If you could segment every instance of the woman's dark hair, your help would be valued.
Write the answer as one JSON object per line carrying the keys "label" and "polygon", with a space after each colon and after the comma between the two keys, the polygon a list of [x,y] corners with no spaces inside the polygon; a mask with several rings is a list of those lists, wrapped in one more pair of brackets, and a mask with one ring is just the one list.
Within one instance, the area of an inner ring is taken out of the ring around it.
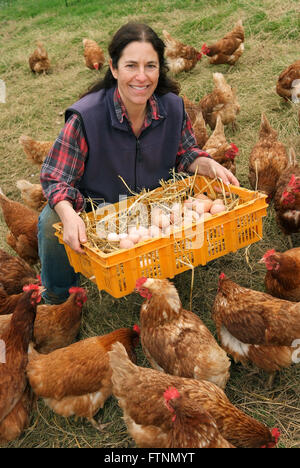
{"label": "woman's dark hair", "polygon": [[[129,22],[121,27],[114,35],[108,47],[108,51],[112,62],[113,68],[117,68],[119,60],[125,47],[130,43],[135,41],[140,42],[147,42],[151,43],[159,58],[159,77],[158,84],[155,91],[159,96],[167,93],[172,92],[178,95],[180,91],[180,87],[178,83],[167,76],[168,68],[166,64],[164,55],[165,45],[152,28],[143,23]],[[94,84],[83,96],[97,91],[101,89],[108,89],[114,86],[117,80],[112,75],[110,68],[109,67],[104,77],[104,78]]]}

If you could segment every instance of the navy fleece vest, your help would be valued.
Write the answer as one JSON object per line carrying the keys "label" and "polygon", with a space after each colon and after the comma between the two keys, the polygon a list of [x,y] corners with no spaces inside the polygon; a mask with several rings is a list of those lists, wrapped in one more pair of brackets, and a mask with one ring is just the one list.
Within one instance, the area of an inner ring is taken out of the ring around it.
{"label": "navy fleece vest", "polygon": [[111,203],[118,202],[120,196],[130,194],[121,180],[118,176],[122,177],[128,186],[135,192],[140,192],[143,188],[152,189],[158,187],[160,178],[166,180],[170,178],[170,169],[174,167],[180,141],[183,121],[183,100],[171,92],[157,98],[160,118],[156,120],[136,138],[126,119],[121,123],[117,118],[113,101],[114,88],[87,95],[78,101],[66,111],[66,121],[72,113],[78,114],[82,120],[88,147],[88,156],[85,166],[85,172],[77,187],[85,197],[89,197],[98,202],[105,201]]}

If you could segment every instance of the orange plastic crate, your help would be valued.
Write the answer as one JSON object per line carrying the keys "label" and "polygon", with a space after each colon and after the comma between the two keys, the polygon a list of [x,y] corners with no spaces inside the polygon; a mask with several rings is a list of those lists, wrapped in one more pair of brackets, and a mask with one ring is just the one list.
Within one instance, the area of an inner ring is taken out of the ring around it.
{"label": "orange plastic crate", "polygon": [[[267,205],[265,194],[230,185],[230,193],[237,194],[240,200],[239,205],[227,212],[215,215],[204,222],[195,222],[183,231],[179,230],[168,237],[155,238],[138,244],[130,249],[122,249],[112,253],[104,253],[100,250],[87,244],[83,246],[85,254],[78,254],[63,242],[62,224],[58,223],[54,225],[59,242],[64,244],[69,260],[75,271],[80,273],[97,284],[99,290],[104,290],[116,298],[122,297],[129,294],[134,290],[136,281],[141,276],[157,278],[172,278],[176,275],[198,265],[205,265],[210,261],[247,246],[262,239],[262,219],[266,214]],[[195,180],[195,193],[202,190],[207,184],[207,179],[197,176]],[[114,205],[117,213],[122,211],[122,202]],[[136,198],[132,197],[127,203],[133,203]],[[195,179],[191,177],[191,183]],[[160,191],[161,187],[154,191]]]}

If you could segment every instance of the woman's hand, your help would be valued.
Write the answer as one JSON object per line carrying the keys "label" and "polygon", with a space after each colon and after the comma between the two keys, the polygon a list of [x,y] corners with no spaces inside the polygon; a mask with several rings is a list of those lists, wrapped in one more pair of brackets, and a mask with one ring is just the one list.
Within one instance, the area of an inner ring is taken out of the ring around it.
{"label": "woman's hand", "polygon": [[84,221],[80,217],[75,211],[72,206],[69,202],[64,200],[60,202],[55,205],[55,210],[59,216],[63,224],[63,239],[65,243],[69,246],[75,251],[79,253],[84,253],[84,251],[81,247],[81,245],[88,241],[87,240],[86,231]]}
{"label": "woman's hand", "polygon": [[197,169],[197,174],[207,176],[213,179],[217,177],[221,179],[225,185],[231,184],[238,186],[240,185],[238,180],[236,178],[231,172],[221,165],[214,160],[206,157],[199,157],[189,166],[188,171],[195,173]]}

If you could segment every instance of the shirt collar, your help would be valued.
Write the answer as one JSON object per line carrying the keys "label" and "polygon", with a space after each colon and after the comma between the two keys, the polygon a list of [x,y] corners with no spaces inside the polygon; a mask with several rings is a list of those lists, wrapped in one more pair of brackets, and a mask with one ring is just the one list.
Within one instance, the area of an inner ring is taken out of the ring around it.
{"label": "shirt collar", "polygon": [[[159,115],[159,108],[156,96],[152,95],[149,99],[147,103],[147,110],[145,120],[145,126],[150,125],[152,120],[159,120],[162,116]],[[114,92],[113,99],[116,115],[120,123],[122,123],[125,117],[129,121],[128,114],[119,92],[118,87],[116,87]]]}

